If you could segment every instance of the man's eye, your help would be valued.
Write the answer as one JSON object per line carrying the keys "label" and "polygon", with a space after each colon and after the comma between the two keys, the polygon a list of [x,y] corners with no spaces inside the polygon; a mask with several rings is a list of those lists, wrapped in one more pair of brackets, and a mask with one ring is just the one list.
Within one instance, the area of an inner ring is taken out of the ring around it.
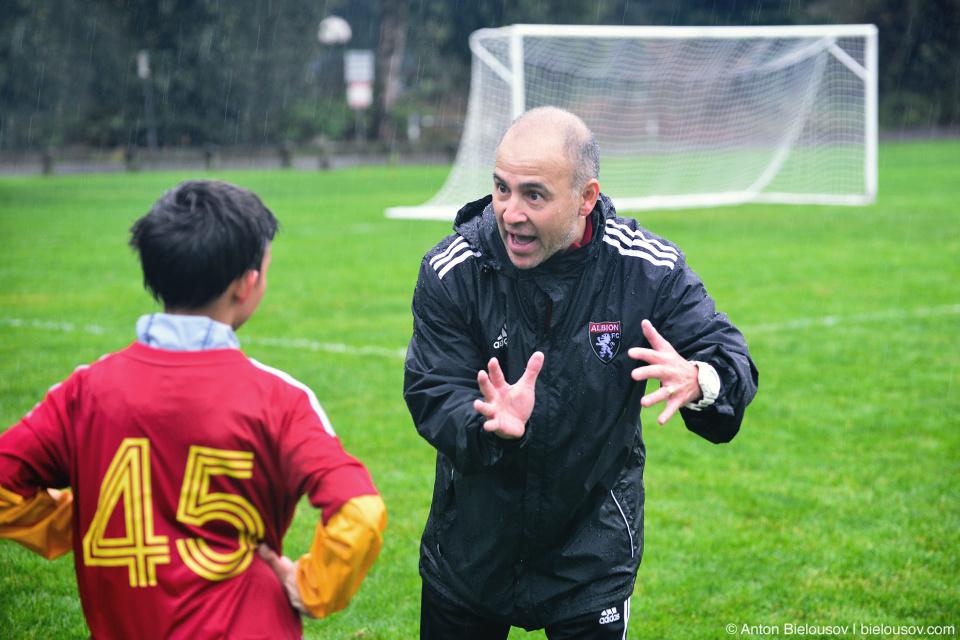
{"label": "man's eye", "polygon": [[531,201],[536,202],[537,202],[543,199],[542,195],[536,192],[529,192],[528,197]]}
{"label": "man's eye", "polygon": [[496,184],[495,187],[496,191],[500,194],[504,194],[508,193],[508,191],[505,185],[501,184]]}

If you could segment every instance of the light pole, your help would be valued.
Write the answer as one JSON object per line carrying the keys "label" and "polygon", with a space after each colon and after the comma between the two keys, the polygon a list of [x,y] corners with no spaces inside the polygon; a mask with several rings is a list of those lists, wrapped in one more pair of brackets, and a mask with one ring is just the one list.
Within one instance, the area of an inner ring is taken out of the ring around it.
{"label": "light pole", "polygon": [[[367,50],[349,50],[344,52],[343,62],[347,104],[356,111],[356,135],[359,140],[366,136],[362,120],[362,113],[372,105],[374,66],[374,52]],[[352,30],[346,20],[337,16],[328,16],[319,23],[318,39],[323,46],[344,46],[352,39]]]}
{"label": "light pole", "polygon": [[152,150],[157,148],[157,139],[152,100],[152,86],[150,79],[149,55],[147,50],[140,50],[137,55],[137,59],[138,75],[143,82],[145,105],[145,115],[147,127],[147,145]]}

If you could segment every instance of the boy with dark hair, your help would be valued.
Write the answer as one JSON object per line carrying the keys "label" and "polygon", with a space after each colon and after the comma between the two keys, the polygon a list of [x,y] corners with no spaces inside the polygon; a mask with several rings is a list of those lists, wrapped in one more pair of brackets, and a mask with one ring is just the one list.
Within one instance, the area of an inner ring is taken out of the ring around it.
{"label": "boy with dark hair", "polygon": [[[293,639],[302,637],[301,613],[319,618],[346,606],[379,553],[387,513],[366,468],[343,450],[314,393],[288,375],[243,356],[234,332],[254,313],[266,289],[271,243],[279,223],[256,195],[231,183],[189,180],[163,195],[147,215],[133,224],[131,245],[140,255],[145,285],[164,306],[164,311],[137,320],[137,342],[73,373],[17,424],[0,435],[0,537],[10,538],[50,559],[73,549],[80,597],[93,638],[165,638]],[[323,512],[310,552],[295,562],[277,553],[302,495]]]}

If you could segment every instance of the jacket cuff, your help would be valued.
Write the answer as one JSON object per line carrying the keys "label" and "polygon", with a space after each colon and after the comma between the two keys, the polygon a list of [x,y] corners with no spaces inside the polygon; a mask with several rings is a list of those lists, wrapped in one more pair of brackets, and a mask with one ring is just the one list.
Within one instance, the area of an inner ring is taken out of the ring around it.
{"label": "jacket cuff", "polygon": [[521,437],[512,439],[502,438],[490,432],[483,431],[484,435],[490,442],[495,443],[500,446],[506,451],[514,451],[523,447],[526,443],[528,439],[529,427],[527,427]]}

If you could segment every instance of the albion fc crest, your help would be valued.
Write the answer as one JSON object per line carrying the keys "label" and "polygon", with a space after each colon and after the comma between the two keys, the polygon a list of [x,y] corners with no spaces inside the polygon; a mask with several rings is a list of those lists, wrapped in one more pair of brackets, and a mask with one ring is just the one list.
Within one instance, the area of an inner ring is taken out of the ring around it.
{"label": "albion fc crest", "polygon": [[589,322],[589,331],[590,343],[594,352],[601,361],[605,364],[609,363],[617,354],[620,344],[621,330],[619,321],[614,322]]}

